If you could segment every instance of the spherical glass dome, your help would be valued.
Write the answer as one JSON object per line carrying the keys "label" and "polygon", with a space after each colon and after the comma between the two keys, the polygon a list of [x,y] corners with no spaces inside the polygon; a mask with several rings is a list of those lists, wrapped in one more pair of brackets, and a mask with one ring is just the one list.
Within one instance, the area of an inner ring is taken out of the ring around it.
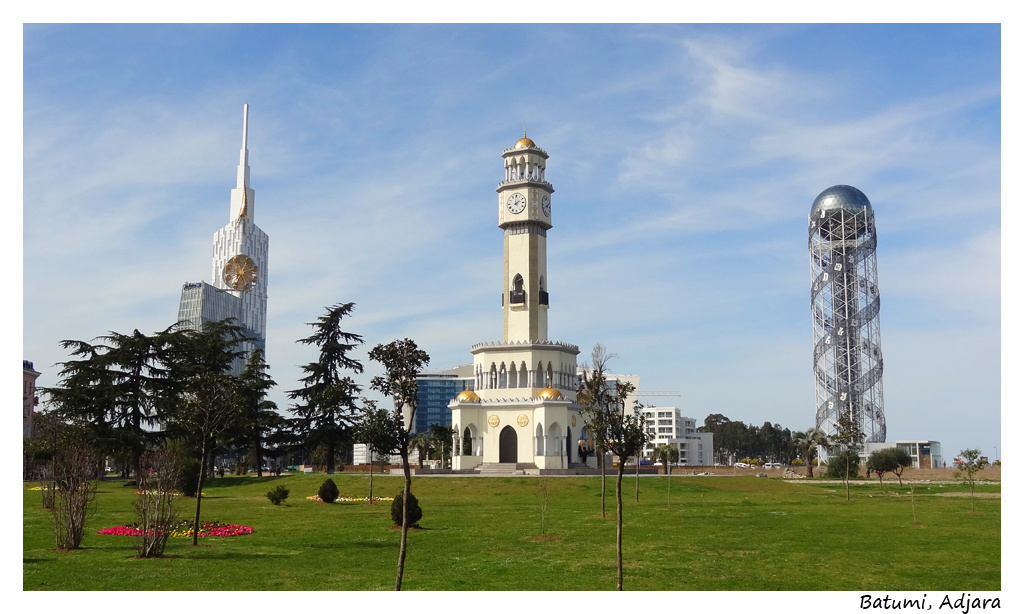
{"label": "spherical glass dome", "polygon": [[859,213],[865,206],[870,210],[872,205],[865,194],[855,187],[844,185],[837,185],[829,188],[820,193],[814,201],[811,210],[811,217],[819,216],[821,210],[830,211],[844,209],[852,213]]}

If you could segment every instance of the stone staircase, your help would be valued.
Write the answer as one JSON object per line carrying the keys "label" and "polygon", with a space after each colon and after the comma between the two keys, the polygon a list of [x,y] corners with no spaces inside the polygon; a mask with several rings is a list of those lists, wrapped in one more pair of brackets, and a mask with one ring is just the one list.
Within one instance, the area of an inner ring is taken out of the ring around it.
{"label": "stone staircase", "polygon": [[536,465],[533,463],[483,463],[473,468],[482,476],[503,476],[526,475],[530,469],[536,470]]}

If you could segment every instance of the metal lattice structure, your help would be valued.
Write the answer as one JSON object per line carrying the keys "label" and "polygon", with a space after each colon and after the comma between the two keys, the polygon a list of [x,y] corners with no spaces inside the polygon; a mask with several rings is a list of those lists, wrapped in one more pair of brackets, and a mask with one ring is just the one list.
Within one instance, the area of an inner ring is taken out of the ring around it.
{"label": "metal lattice structure", "polygon": [[839,412],[846,413],[862,426],[867,442],[885,442],[886,432],[882,385],[883,365],[880,338],[876,253],[877,238],[872,207],[867,197],[857,188],[841,185],[826,189],[816,198],[811,209],[808,227],[811,274],[811,300],[814,349],[813,354],[817,410],[815,425],[827,434],[835,433]]}

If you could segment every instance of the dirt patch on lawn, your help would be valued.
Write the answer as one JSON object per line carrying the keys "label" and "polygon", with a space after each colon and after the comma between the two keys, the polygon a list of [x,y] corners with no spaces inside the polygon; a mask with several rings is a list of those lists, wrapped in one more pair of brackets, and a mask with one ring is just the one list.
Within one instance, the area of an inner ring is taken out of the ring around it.
{"label": "dirt patch on lawn", "polygon": [[[934,493],[933,496],[950,497],[971,497],[971,492],[944,492],[942,493]],[[1001,498],[1001,493],[976,493],[973,496],[979,498]]]}

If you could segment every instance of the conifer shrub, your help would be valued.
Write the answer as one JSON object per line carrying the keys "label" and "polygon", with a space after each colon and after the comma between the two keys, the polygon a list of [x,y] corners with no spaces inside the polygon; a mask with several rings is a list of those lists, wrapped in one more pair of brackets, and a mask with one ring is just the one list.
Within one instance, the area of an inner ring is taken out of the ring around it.
{"label": "conifer shrub", "polygon": [[321,500],[326,503],[333,503],[339,497],[339,491],[332,479],[328,478],[322,484],[319,489],[318,495]]}
{"label": "conifer shrub", "polygon": [[183,460],[181,464],[181,469],[179,489],[185,497],[195,497],[198,491],[199,473],[201,463],[199,459],[194,457],[188,457]]}
{"label": "conifer shrub", "polygon": [[275,505],[279,505],[284,501],[285,501],[290,493],[289,489],[282,485],[278,485],[275,489],[266,493],[266,497]]}
{"label": "conifer shrub", "polygon": [[[423,513],[419,505],[416,497],[410,492],[408,509],[409,519],[408,526],[415,526],[422,517]],[[391,515],[395,526],[401,526],[403,518],[403,493],[399,492],[393,501],[391,507]]]}

